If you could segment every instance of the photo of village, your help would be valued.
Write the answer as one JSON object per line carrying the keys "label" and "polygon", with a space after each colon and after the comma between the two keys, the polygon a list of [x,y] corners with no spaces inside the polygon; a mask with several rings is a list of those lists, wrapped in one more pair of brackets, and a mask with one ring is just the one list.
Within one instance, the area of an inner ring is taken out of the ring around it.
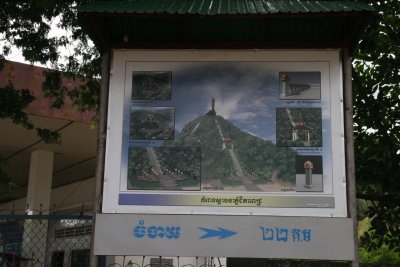
{"label": "photo of village", "polygon": [[130,123],[129,140],[169,140],[174,138],[174,107],[131,107],[130,112]]}
{"label": "photo of village", "polygon": [[276,108],[276,134],[277,146],[300,147],[322,147],[322,113],[321,108]]}
{"label": "photo of village", "polygon": [[147,71],[135,71],[132,75],[132,100],[171,100],[171,80],[172,72]]}
{"label": "photo of village", "polygon": [[288,99],[311,100],[317,100],[321,98],[321,72],[280,72],[279,75],[280,99]]}
{"label": "photo of village", "polygon": [[183,148],[149,147],[130,147],[128,158],[128,190],[136,189],[169,190],[200,190],[201,178],[201,149],[187,147]]}
{"label": "photo of village", "polygon": [[296,155],[296,192],[323,192],[323,175],[322,160],[322,156],[312,155]]}

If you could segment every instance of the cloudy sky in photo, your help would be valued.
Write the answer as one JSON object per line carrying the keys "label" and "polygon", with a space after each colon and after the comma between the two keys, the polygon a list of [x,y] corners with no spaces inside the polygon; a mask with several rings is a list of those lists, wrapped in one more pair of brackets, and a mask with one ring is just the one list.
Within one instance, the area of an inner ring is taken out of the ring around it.
{"label": "cloudy sky in photo", "polygon": [[180,63],[185,65],[172,73],[173,86],[172,99],[171,103],[176,109],[176,129],[180,132],[185,124],[208,112],[211,108],[211,99],[215,97],[215,109],[217,114],[228,120],[243,130],[251,134],[262,138],[266,140],[271,140],[275,141],[275,109],[278,103],[279,88],[278,85],[279,80],[278,72],[273,72],[267,69],[261,63],[234,63],[209,62],[205,63]]}

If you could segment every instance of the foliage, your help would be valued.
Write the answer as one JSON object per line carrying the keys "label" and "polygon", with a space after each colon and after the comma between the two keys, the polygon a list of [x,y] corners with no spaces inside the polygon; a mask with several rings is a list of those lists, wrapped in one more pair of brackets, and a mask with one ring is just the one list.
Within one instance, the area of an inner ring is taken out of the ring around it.
{"label": "foliage", "polygon": [[140,108],[131,110],[130,123],[130,131],[129,138],[132,140],[170,140],[174,138],[174,109],[169,107],[163,108],[159,108]]}
{"label": "foliage", "polygon": [[33,129],[33,124],[29,120],[27,114],[23,111],[35,98],[28,89],[16,90],[10,82],[4,88],[0,88],[0,118],[3,119],[9,118],[13,123],[18,124],[27,129]]}
{"label": "foliage", "polygon": [[[280,180],[294,184],[295,182],[295,171],[294,169],[296,152],[290,148],[284,147],[278,147],[270,141],[266,141],[245,132],[240,129],[227,120],[220,116],[210,114],[199,117],[194,120],[187,123],[183,128],[181,133],[175,137],[175,141],[168,143],[168,146],[183,147],[200,147],[202,152],[202,179],[221,179],[224,185],[238,185],[243,184],[233,177],[236,175],[234,164],[230,154],[230,149],[235,154],[245,175],[255,176],[261,179],[258,183],[267,183],[276,172]],[[226,140],[222,140],[221,133]]]}
{"label": "foliage", "polygon": [[[147,182],[142,181],[142,182],[137,179],[137,177],[143,173],[151,173],[152,166],[151,165],[150,160],[149,160],[145,149],[141,148],[130,147],[129,149],[128,164],[128,181],[129,181],[131,185],[136,186],[140,188],[143,188],[154,187],[154,185]],[[157,187],[161,186],[159,183],[156,185]],[[140,182],[140,184],[137,183]]]}
{"label": "foliage", "polygon": [[164,72],[134,71],[132,77],[132,100],[171,100],[171,80],[172,72]]}
{"label": "foliage", "polygon": [[[3,0],[0,9],[0,70],[4,64],[5,57],[10,53],[12,47],[19,48],[26,60],[32,63],[40,63],[51,67],[44,73],[45,81],[43,85],[44,96],[53,99],[52,108],[62,108],[66,97],[70,97],[79,111],[98,110],[99,81],[92,78],[99,77],[101,65],[99,54],[91,44],[87,36],[78,25],[77,13],[73,6],[90,2],[87,0],[69,1],[47,0],[31,0],[27,1],[15,0]],[[5,102],[0,106],[1,118],[8,118],[27,129],[33,129],[34,126],[27,115],[23,110],[34,100],[28,89],[16,90],[10,82],[5,88],[0,88],[1,100]],[[49,142],[55,141],[60,143],[60,139],[56,133],[43,129],[36,129],[39,136],[44,138]],[[81,85],[69,91],[61,84],[64,78],[80,81]],[[56,36],[51,32],[52,26],[55,26],[66,32],[62,35]],[[70,55],[61,55],[60,49],[66,50],[71,49]]]}
{"label": "foliage", "polygon": [[[370,248],[369,243],[368,246],[361,247],[359,250],[359,258],[360,262],[365,263],[379,263],[392,264],[396,264],[400,263],[400,254],[394,249],[390,249],[387,245],[383,244],[379,246],[376,246],[372,251]],[[364,239],[374,235],[376,231],[371,227],[371,223],[372,219],[368,217],[366,217],[358,223],[358,234],[359,238]]]}
{"label": "foliage", "polygon": [[[201,170],[201,152],[199,148],[171,148],[161,147],[153,148],[156,159],[163,174],[158,176],[153,169],[157,169],[154,162],[152,164],[150,158],[151,157],[150,152],[146,148],[140,147],[132,147],[129,149],[128,166],[128,173],[129,189],[162,189],[159,180],[168,177],[172,179],[176,178],[178,185],[182,187],[189,186],[197,186],[199,189]],[[149,181],[142,180],[147,176]]]}
{"label": "foliage", "polygon": [[[5,58],[10,54],[12,46],[20,49],[25,59],[32,63],[42,63],[50,68],[44,73],[45,79],[43,86],[44,96],[53,100],[52,108],[62,108],[67,96],[71,99],[75,108],[81,112],[98,110],[100,81],[93,78],[100,78],[101,62],[97,49],[91,45],[90,41],[78,24],[77,13],[73,6],[90,2],[90,0],[68,0],[64,1],[54,0],[2,0],[0,7],[0,70],[4,68]],[[15,89],[11,81],[4,88],[0,88],[0,119],[9,119],[14,123],[18,124],[27,129],[34,129],[39,137],[46,143],[61,143],[60,133],[46,129],[36,127],[30,120],[28,114],[24,111],[29,104],[33,102],[34,98],[28,89]],[[64,79],[78,80],[80,85],[69,90],[61,84]],[[0,162],[0,181],[13,186],[9,178],[5,178],[5,165]],[[54,35],[51,31],[53,25],[66,33],[59,35]],[[68,50],[70,55],[61,55],[61,50]]]}
{"label": "foliage", "polygon": [[196,184],[200,182],[201,176],[201,152],[200,148],[192,148],[188,147],[186,148],[159,148],[156,150],[159,162],[163,166],[167,168],[172,171],[174,170],[178,170],[192,179],[196,180]]}
{"label": "foliage", "polygon": [[360,262],[365,263],[375,263],[396,264],[400,264],[400,258],[399,253],[389,249],[387,246],[382,246],[382,247],[378,249],[373,251],[369,251],[364,248],[360,248],[359,254],[359,258]]}
{"label": "foliage", "polygon": [[0,183],[2,183],[6,185],[10,191],[15,188],[18,186],[14,183],[13,183],[11,179],[4,170],[8,165],[9,163],[5,158],[0,155]]}
{"label": "foliage", "polygon": [[364,248],[360,248],[359,253],[359,261],[363,263],[375,263],[396,264],[400,264],[400,255],[398,252],[391,250],[385,245],[383,245],[383,246],[373,251],[368,251],[368,250]]}
{"label": "foliage", "polygon": [[355,91],[354,98],[354,128],[356,156],[356,169],[358,197],[369,201],[370,204],[366,215],[372,219],[371,224],[373,232],[367,235],[362,239],[362,243],[368,250],[379,249],[385,244],[388,249],[400,250],[400,142],[400,59],[400,2],[396,0],[377,1],[365,0],[377,10],[375,15],[370,22],[366,31],[361,41],[355,49],[354,58],[353,86]]}
{"label": "foliage", "polygon": [[[322,146],[322,114],[320,108],[277,108],[276,113],[276,119],[277,123],[276,127],[277,143],[278,146],[282,146],[303,147],[303,146],[320,147]],[[292,131],[295,123],[300,123],[304,121],[304,128],[310,128],[309,133],[310,141],[306,143],[307,137],[307,132],[303,130],[298,130],[297,133],[298,139],[293,141],[292,136]]]}

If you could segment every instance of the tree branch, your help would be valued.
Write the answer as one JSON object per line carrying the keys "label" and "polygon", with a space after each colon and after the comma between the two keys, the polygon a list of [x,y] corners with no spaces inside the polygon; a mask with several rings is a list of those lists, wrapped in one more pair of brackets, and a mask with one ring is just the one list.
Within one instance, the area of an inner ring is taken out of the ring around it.
{"label": "tree branch", "polygon": [[386,195],[371,195],[359,193],[356,194],[357,198],[372,201],[389,202],[393,204],[397,204],[400,205],[400,196]]}

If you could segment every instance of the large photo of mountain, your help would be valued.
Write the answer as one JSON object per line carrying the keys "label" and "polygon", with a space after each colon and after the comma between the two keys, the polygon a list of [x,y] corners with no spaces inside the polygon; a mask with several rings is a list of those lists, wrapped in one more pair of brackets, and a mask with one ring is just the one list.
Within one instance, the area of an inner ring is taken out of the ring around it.
{"label": "large photo of mountain", "polygon": [[174,141],[167,142],[166,145],[172,147],[200,147],[202,153],[201,175],[202,177],[202,190],[250,191],[254,192],[259,191],[282,191],[291,190],[295,184],[295,160],[296,152],[289,148],[283,148],[277,147],[271,141],[267,141],[243,131],[232,123],[216,113],[213,98],[211,109],[205,114],[186,124],[180,133],[176,136]]}

